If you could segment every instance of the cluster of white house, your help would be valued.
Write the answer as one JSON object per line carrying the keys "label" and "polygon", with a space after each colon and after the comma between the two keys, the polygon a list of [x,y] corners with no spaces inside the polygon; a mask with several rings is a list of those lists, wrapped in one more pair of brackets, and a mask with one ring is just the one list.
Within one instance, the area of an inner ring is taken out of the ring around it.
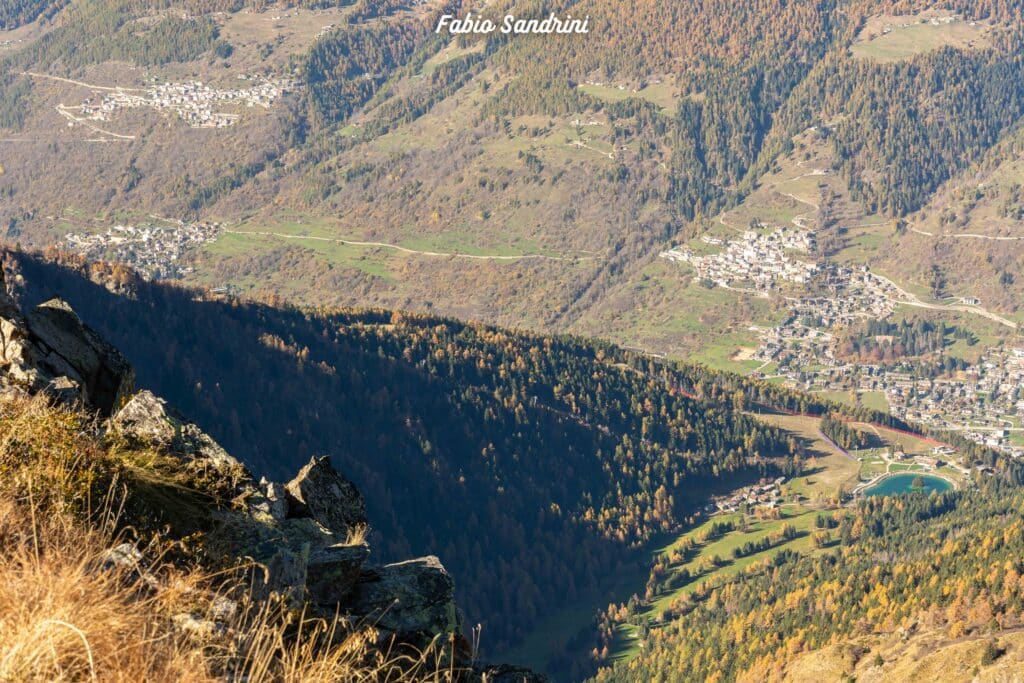
{"label": "cluster of white house", "polygon": [[191,267],[180,263],[186,253],[216,239],[220,231],[220,225],[216,223],[183,223],[171,226],[133,226],[117,225],[101,233],[72,233],[64,237],[63,245],[70,250],[80,254],[91,260],[106,259],[128,264],[150,279],[173,278],[191,271]]}
{"label": "cluster of white house", "polygon": [[[891,281],[871,272],[867,267],[849,268],[830,263],[806,263],[791,254],[815,251],[814,232],[792,228],[780,228],[771,232],[747,231],[740,238],[729,240],[705,235],[703,242],[721,249],[715,254],[698,254],[688,247],[677,247],[662,253],[661,257],[692,266],[696,281],[766,296],[784,282],[813,283],[820,295],[790,298],[789,315],[779,326],[757,330],[762,341],[753,358],[762,362],[761,374],[784,378],[789,384],[812,390],[884,392],[893,415],[938,429],[957,431],[965,437],[1016,456],[1024,456],[1024,439],[1019,438],[1024,426],[1024,348],[993,348],[965,371],[928,377],[905,366],[849,362],[837,356],[835,329],[849,329],[871,319],[881,320],[891,316],[904,295]],[[978,304],[972,299],[963,303]]]}
{"label": "cluster of white house", "polygon": [[942,429],[958,431],[967,439],[1024,458],[1024,440],[1014,438],[1024,424],[1024,348],[990,349],[977,363],[951,377],[916,379],[906,376],[894,377],[884,386],[893,415]]}
{"label": "cluster of white house", "polygon": [[155,85],[144,90],[128,89],[118,89],[105,93],[101,99],[89,98],[80,106],[84,117],[94,120],[105,121],[121,110],[133,108],[149,108],[174,111],[180,118],[193,127],[226,127],[235,124],[239,118],[238,114],[216,110],[220,106],[231,104],[269,108],[283,95],[298,86],[296,82],[285,80],[263,80],[252,87],[219,89],[198,81],[193,81]]}
{"label": "cluster of white house", "polygon": [[661,253],[661,257],[674,261],[690,263],[695,272],[695,280],[732,289],[752,290],[766,297],[781,282],[807,283],[819,270],[818,264],[797,259],[789,255],[790,251],[809,252],[815,249],[814,232],[783,227],[771,232],[765,233],[749,229],[738,239],[725,242],[718,240],[725,248],[721,252],[708,255],[700,255],[685,247],[677,247]]}
{"label": "cluster of white house", "polygon": [[781,489],[781,485],[786,481],[786,477],[778,477],[772,481],[762,484],[754,485],[742,488],[725,497],[715,498],[713,503],[705,509],[709,512],[718,511],[730,513],[738,511],[744,504],[752,508],[773,509],[779,507],[784,501]]}

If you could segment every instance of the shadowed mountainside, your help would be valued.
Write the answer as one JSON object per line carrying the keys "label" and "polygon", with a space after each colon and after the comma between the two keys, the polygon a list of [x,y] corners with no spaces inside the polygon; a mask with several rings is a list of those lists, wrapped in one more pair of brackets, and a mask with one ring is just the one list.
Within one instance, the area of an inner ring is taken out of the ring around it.
{"label": "shadowed mountainside", "polygon": [[[88,322],[125,353],[137,370],[139,384],[169,399],[256,472],[279,476],[326,452],[365,494],[385,558],[406,557],[414,551],[441,555],[458,576],[469,623],[484,622],[489,645],[513,642],[548,605],[566,603],[600,586],[600,579],[630,561],[632,548],[655,533],[673,528],[715,482],[774,470],[770,457],[788,450],[781,433],[735,411],[732,404],[698,402],[669,387],[691,381],[685,375],[613,348],[568,337],[543,337],[477,325],[377,311],[308,312],[254,303],[205,299],[196,291],[146,283],[120,269],[95,265],[69,268],[18,254],[11,260],[27,306],[60,295]],[[116,295],[87,278],[85,272],[122,292]]]}

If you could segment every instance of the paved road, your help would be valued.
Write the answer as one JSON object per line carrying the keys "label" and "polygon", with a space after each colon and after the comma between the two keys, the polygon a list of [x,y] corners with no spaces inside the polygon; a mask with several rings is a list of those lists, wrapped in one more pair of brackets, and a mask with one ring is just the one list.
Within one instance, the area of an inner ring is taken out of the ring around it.
{"label": "paved road", "polygon": [[904,299],[890,299],[895,303],[935,310],[951,310],[976,314],[987,318],[1015,330],[1018,329],[1018,324],[1012,321],[997,315],[979,306],[933,304],[921,301],[917,296],[905,290],[888,278],[873,271],[871,273],[889,285]]}
{"label": "paved road", "polygon": [[917,234],[931,237],[948,238],[980,239],[994,241],[1020,241],[1024,240],[1024,236],[993,236],[974,233],[953,233],[937,235],[934,233],[914,228],[910,228],[911,231]]}

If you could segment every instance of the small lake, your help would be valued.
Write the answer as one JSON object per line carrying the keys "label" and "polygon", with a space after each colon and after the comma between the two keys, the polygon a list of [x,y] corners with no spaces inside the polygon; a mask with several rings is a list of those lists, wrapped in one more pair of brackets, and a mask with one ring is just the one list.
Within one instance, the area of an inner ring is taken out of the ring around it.
{"label": "small lake", "polygon": [[[901,473],[887,476],[876,484],[864,490],[864,494],[868,496],[879,496],[894,495],[922,491],[926,493],[947,491],[952,488],[952,484],[946,480],[939,477],[917,473]],[[923,480],[923,487],[919,489],[913,488],[913,481],[919,477]]]}

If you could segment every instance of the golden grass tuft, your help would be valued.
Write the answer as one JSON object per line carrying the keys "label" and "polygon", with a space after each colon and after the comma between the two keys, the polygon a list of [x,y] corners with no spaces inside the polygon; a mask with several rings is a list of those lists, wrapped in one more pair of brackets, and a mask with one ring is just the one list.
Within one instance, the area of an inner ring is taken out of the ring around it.
{"label": "golden grass tuft", "polygon": [[105,447],[87,418],[70,410],[54,408],[37,399],[1,397],[0,402],[0,681],[186,681],[245,680],[249,683],[303,681],[447,681],[458,677],[436,647],[425,653],[405,649],[394,653],[376,646],[377,634],[370,625],[349,625],[345,620],[313,618],[273,600],[251,600],[240,574],[215,574],[196,566],[183,566],[169,544],[151,536],[144,550],[146,566],[109,562],[110,549],[124,542],[131,534],[117,523],[125,488],[118,483],[120,451]]}

